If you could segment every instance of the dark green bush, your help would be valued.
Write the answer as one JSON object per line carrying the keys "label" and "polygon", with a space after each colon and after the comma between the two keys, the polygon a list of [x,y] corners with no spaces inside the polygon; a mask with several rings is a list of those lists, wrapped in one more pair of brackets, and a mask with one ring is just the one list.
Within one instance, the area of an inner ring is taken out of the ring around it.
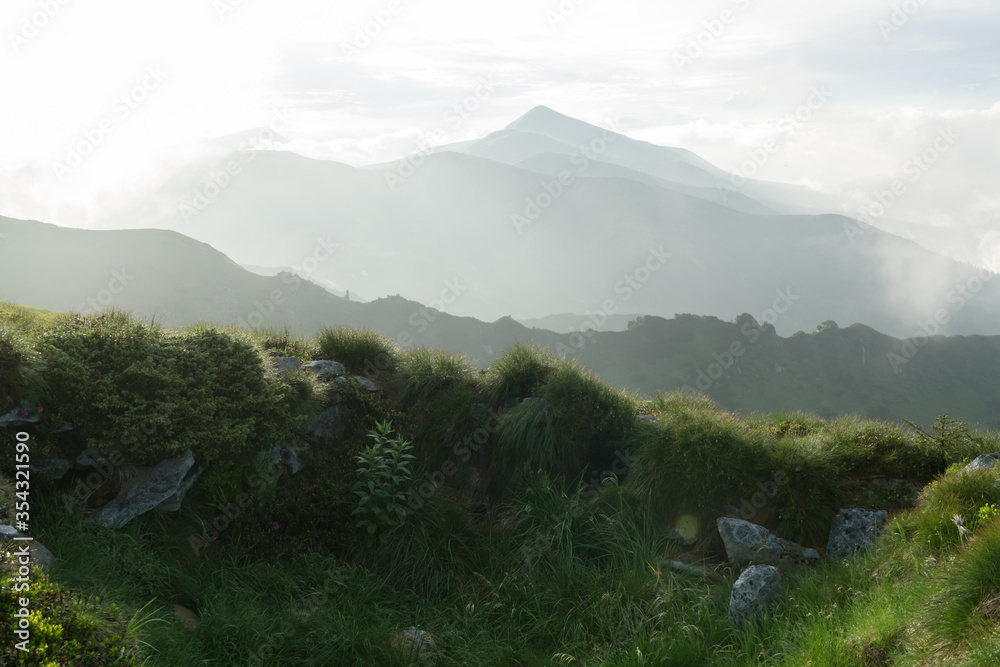
{"label": "dark green bush", "polygon": [[401,358],[398,369],[389,383],[400,401],[407,404],[427,400],[440,391],[456,387],[473,386],[476,376],[475,365],[468,356],[421,348],[405,352]]}
{"label": "dark green bush", "polygon": [[549,353],[525,343],[517,343],[494,361],[486,370],[481,379],[480,384],[485,400],[492,405],[501,407],[509,400],[515,400],[533,396],[560,363]]}
{"label": "dark green bush", "polygon": [[607,384],[574,362],[564,362],[551,372],[545,384],[537,390],[539,400],[520,403],[506,410],[498,421],[492,449],[493,474],[498,481],[510,478],[516,469],[538,470],[572,479],[589,469],[600,471],[610,467],[621,444],[635,428],[635,404],[625,393]]}
{"label": "dark green bush", "polygon": [[24,400],[37,401],[41,396],[43,388],[39,364],[40,358],[27,336],[13,327],[0,323],[0,413],[7,412]]}
{"label": "dark green bush", "polygon": [[401,351],[398,345],[389,337],[375,330],[349,327],[327,328],[320,331],[315,338],[318,358],[340,362],[352,373],[366,375],[370,377],[393,373],[398,367]]}
{"label": "dark green bush", "polygon": [[828,535],[831,520],[845,500],[849,479],[837,470],[834,457],[826,445],[826,439],[820,434],[803,437],[784,437],[778,444],[771,460],[775,473],[777,494],[774,500],[777,506],[777,520],[776,531],[780,536],[800,541],[823,538]]}
{"label": "dark green bush", "polygon": [[260,349],[246,333],[202,327],[170,334],[140,323],[123,313],[110,312],[95,316],[66,318],[41,336],[42,351],[48,362],[45,372],[52,410],[46,412],[54,423],[70,422],[81,445],[119,451],[130,463],[145,464],[192,449],[197,461],[215,466],[206,474],[232,492],[239,484],[238,477],[247,477],[256,460],[255,453],[295,434],[296,422],[288,411],[287,387],[271,377]]}
{"label": "dark green bush", "polygon": [[625,482],[625,486],[640,493],[648,493],[658,511],[670,514],[692,513],[705,520],[714,519],[726,503],[738,506],[758,492],[757,483],[765,483],[772,477],[771,454],[773,443],[760,431],[750,429],[733,416],[720,410],[704,396],[690,397],[679,392],[656,397],[650,408],[659,416],[658,422],[642,423],[626,445],[636,458],[633,468]]}
{"label": "dark green bush", "polygon": [[962,526],[971,532],[976,529],[979,510],[984,504],[1000,505],[1000,475],[995,469],[985,470],[959,470],[946,474],[925,487],[919,500],[918,509],[910,518],[915,528],[917,541],[935,552],[954,547],[962,541],[963,537],[955,520],[956,515],[961,518]]}

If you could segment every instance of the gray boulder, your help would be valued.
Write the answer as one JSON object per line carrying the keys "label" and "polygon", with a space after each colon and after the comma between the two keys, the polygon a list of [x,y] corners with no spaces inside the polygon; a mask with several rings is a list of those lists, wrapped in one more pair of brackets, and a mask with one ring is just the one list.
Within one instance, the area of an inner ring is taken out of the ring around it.
{"label": "gray boulder", "polygon": [[872,544],[888,518],[887,512],[883,510],[875,510],[854,508],[852,509],[841,509],[837,515],[833,518],[826,551],[829,558],[846,558],[866,549]]}
{"label": "gray boulder", "polygon": [[336,442],[342,438],[345,430],[345,423],[350,411],[342,405],[338,404],[328,408],[321,413],[309,419],[306,425],[306,434],[316,439]]}
{"label": "gray boulder", "polygon": [[331,377],[341,377],[346,375],[346,369],[344,365],[336,361],[324,360],[306,362],[302,367],[307,370],[314,372],[321,378],[327,379]]}
{"label": "gray boulder", "polygon": [[158,510],[170,512],[179,511],[184,497],[204,470],[204,467],[199,465],[196,469],[192,467],[179,485],[176,492],[161,503],[155,508]]}
{"label": "gray boulder", "polygon": [[773,609],[781,599],[782,592],[781,575],[776,567],[768,565],[756,565],[746,568],[734,584],[729,607],[729,621],[739,629],[747,622],[755,619],[760,615]]}
{"label": "gray boulder", "polygon": [[21,548],[24,544],[28,544],[28,551],[31,564],[40,567],[44,573],[48,573],[54,560],[54,556],[46,547],[36,540],[26,541],[14,540],[14,538],[24,537],[18,530],[11,526],[4,524],[0,524],[0,544],[8,550],[13,551]]}
{"label": "gray boulder", "polygon": [[805,564],[817,561],[820,557],[817,551],[805,548],[797,543],[775,536],[763,527],[741,519],[720,516],[717,520],[718,529],[730,561],[738,565],[761,564],[775,564],[782,562]]}
{"label": "gray boulder", "polygon": [[[362,388],[367,390],[370,392],[379,392],[381,390],[373,381],[366,377],[362,376],[352,376],[352,379],[356,380]],[[347,382],[349,378],[341,376],[334,379],[339,385]]]}
{"label": "gray boulder", "polygon": [[70,470],[71,466],[70,460],[59,458],[42,461],[37,464],[33,463],[29,465],[31,472],[41,477],[52,480],[60,480]]}
{"label": "gray boulder", "polygon": [[121,489],[115,499],[96,511],[88,518],[92,521],[111,527],[122,527],[136,517],[155,508],[165,501],[175,496],[184,484],[189,472],[194,465],[194,457],[190,449],[179,458],[165,460],[153,467],[142,471],[132,482]]}
{"label": "gray boulder", "polygon": [[298,370],[302,365],[298,359],[293,357],[276,357],[269,360],[273,368],[279,377],[284,377]]}
{"label": "gray boulder", "polygon": [[964,470],[985,470],[993,468],[1000,460],[1000,452],[993,452],[995,453],[984,454],[979,456],[974,460],[965,466]]}
{"label": "gray boulder", "polygon": [[79,455],[76,460],[76,464],[83,466],[92,466],[96,467],[102,465],[109,464],[109,459],[103,452],[95,448],[88,448]]}
{"label": "gray boulder", "polygon": [[37,407],[33,407],[28,401],[23,401],[20,407],[14,409],[0,417],[0,427],[5,426],[12,426],[30,423],[36,423],[40,421],[40,414]]}

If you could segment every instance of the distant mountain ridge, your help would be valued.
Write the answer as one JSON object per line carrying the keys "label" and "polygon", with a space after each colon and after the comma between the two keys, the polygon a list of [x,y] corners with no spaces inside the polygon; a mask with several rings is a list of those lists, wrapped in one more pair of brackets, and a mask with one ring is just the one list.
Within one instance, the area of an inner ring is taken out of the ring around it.
{"label": "distant mountain ridge", "polygon": [[[901,341],[860,324],[842,328],[827,320],[809,330],[783,339],[764,318],[743,314],[731,321],[685,314],[669,319],[651,316],[620,315],[609,324],[595,314],[553,316],[552,320],[578,329],[573,334],[528,327],[507,316],[490,323],[455,315],[394,295],[366,303],[350,302],[290,273],[267,276],[254,275],[211,247],[174,232],[158,230],[89,231],[0,217],[0,300],[62,312],[110,307],[126,308],[166,326],[180,326],[202,321],[277,330],[287,326],[295,336],[307,336],[324,326],[348,325],[378,329],[409,348],[424,346],[467,354],[483,367],[516,342],[529,342],[575,358],[612,383],[642,394],[674,389],[705,392],[726,408],[743,411],[806,410],[829,416],[845,412],[928,423],[941,412],[1000,429],[1000,336],[926,336]],[[623,317],[631,324],[626,331],[613,331]],[[584,334],[573,320],[589,324]]]}
{"label": "distant mountain ridge", "polygon": [[[687,151],[641,142],[540,107],[484,139],[445,146],[389,164],[360,169],[276,150],[202,160],[176,172],[105,221],[108,227],[128,228],[139,224],[179,231],[214,246],[243,265],[296,266],[309,257],[317,238],[330,238],[343,248],[336,261],[322,263],[312,277],[320,284],[333,284],[370,297],[399,292],[413,301],[429,303],[453,280],[468,286],[448,311],[491,321],[505,314],[526,320],[556,313],[596,311],[611,301],[617,310],[669,317],[682,312],[727,318],[740,311],[765,316],[782,290],[799,298],[773,322],[782,335],[811,330],[821,321],[861,322],[895,336],[909,336],[942,309],[947,315],[942,334],[1000,334],[1000,281],[990,281],[960,306],[952,293],[978,279],[975,268],[949,260],[919,245],[840,215],[801,213],[825,208],[823,195],[787,185],[750,182],[722,198],[720,188],[731,176]],[[652,248],[672,257],[647,279],[645,265]],[[221,188],[211,181],[230,161],[240,168]]]}

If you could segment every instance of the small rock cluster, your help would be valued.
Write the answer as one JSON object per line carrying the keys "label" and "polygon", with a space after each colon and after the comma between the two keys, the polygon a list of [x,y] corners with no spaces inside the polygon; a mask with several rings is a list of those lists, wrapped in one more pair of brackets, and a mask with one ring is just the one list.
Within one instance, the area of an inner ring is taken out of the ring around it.
{"label": "small rock cluster", "polygon": [[[782,563],[806,564],[820,560],[820,553],[776,536],[762,526],[736,518],[720,517],[716,522],[729,560],[738,565],[747,566],[735,584],[730,598],[729,619],[737,628],[774,608],[781,597],[781,574],[775,565]],[[887,521],[887,512],[878,510],[853,508],[840,510],[831,523],[827,554],[831,558],[849,558],[863,551],[873,544],[877,535]]]}

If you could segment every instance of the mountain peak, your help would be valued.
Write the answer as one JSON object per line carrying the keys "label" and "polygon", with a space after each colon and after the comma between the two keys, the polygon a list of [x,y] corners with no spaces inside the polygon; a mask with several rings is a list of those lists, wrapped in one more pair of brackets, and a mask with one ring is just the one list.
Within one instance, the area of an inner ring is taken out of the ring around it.
{"label": "mountain peak", "polygon": [[506,130],[530,132],[547,136],[569,144],[577,144],[586,143],[603,132],[604,128],[591,124],[563,114],[543,105],[534,107],[507,126]]}

